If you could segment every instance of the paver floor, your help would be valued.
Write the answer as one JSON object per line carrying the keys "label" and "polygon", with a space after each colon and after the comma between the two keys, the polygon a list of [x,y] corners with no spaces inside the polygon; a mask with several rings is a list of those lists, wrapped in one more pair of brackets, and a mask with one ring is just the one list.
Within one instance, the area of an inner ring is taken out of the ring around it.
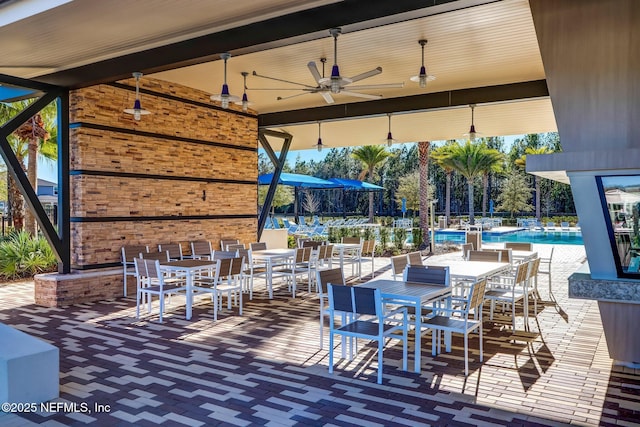
{"label": "paver floor", "polygon": [[[121,425],[209,426],[214,425],[352,425],[356,426],[429,425],[640,425],[640,371],[616,366],[609,359],[596,302],[567,299],[567,278],[584,260],[584,247],[556,245],[553,264],[553,299],[547,292],[546,278],[541,278],[541,296],[550,302],[539,305],[538,317],[530,316],[531,335],[514,341],[509,327],[510,319],[498,316],[493,323],[485,319],[484,363],[479,361],[477,336],[470,339],[470,376],[464,377],[462,339],[454,336],[452,352],[432,357],[430,337],[423,339],[422,373],[401,371],[401,345],[386,348],[383,385],[376,384],[376,349],[362,342],[354,361],[339,360],[333,375],[328,374],[328,349],[319,350],[318,299],[302,285],[298,297],[292,299],[285,286],[277,287],[274,300],[266,299],[263,287],[257,286],[252,302],[245,296],[243,317],[225,309],[213,323],[211,302],[206,297],[198,298],[191,321],[184,320],[184,301],[177,297],[169,307],[164,324],[158,324],[156,314],[135,318],[135,301],[130,298],[58,308],[37,307],[33,302],[33,283],[0,286],[0,320],[60,347],[60,402],[89,404],[91,414],[63,411],[13,414],[0,413],[0,426]],[[376,259],[378,274],[389,275],[389,259]],[[544,256],[552,247],[538,244],[535,248]],[[96,403],[109,411],[95,412]]]}

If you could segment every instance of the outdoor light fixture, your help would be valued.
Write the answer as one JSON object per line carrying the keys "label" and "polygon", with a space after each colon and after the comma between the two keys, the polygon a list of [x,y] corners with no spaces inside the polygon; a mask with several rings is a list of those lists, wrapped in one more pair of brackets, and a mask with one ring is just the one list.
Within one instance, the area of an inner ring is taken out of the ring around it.
{"label": "outdoor light fixture", "polygon": [[151,114],[151,112],[142,108],[141,105],[139,91],[139,81],[143,74],[144,73],[138,72],[131,73],[135,79],[136,88],[134,105],[133,108],[125,109],[124,112],[128,114],[133,114],[134,120],[139,121],[142,115],[147,115]]}
{"label": "outdoor light fixture", "polygon": [[435,80],[435,76],[429,75],[427,73],[425,65],[425,59],[424,48],[427,43],[427,39],[422,39],[418,41],[421,46],[422,50],[422,64],[418,75],[410,77],[410,80],[414,82],[418,82],[421,88],[425,88],[428,81]]}
{"label": "outdoor light fixture", "polygon": [[241,101],[235,103],[238,105],[242,105],[242,110],[243,112],[247,112],[250,104],[246,91],[247,90],[246,79],[249,73],[245,71],[241,72],[241,76],[242,75],[244,80],[244,84],[243,95]]}
{"label": "outdoor light fixture", "polygon": [[318,122],[318,138],[317,143],[313,146],[316,147],[318,152],[321,152],[324,146],[321,137],[321,122]]}
{"label": "outdoor light fixture", "polygon": [[391,130],[391,113],[388,113],[388,132],[386,140],[388,147],[390,147],[393,145],[394,141]]}
{"label": "outdoor light fixture", "polygon": [[476,131],[474,124],[474,110],[476,106],[476,104],[470,104],[469,106],[471,109],[472,114],[471,117],[471,124],[470,129],[468,133],[464,134],[464,136],[467,136],[471,142],[475,142],[476,138],[479,133],[477,132]]}
{"label": "outdoor light fixture", "polygon": [[228,53],[224,53],[220,55],[224,62],[224,80],[220,94],[211,96],[211,100],[221,102],[221,107],[225,109],[229,107],[230,102],[236,102],[240,101],[240,98],[236,96],[230,95],[229,90],[227,83],[227,61],[232,55]]}

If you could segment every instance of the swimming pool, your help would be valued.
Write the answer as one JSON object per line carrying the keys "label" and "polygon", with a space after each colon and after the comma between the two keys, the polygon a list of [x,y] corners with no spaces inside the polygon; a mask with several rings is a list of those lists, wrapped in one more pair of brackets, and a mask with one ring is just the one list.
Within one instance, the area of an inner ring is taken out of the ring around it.
{"label": "swimming pool", "polygon": [[[485,242],[528,242],[544,244],[557,244],[584,245],[580,231],[553,230],[549,231],[537,230],[517,230],[515,231],[498,233],[489,231],[483,231],[481,239]],[[452,242],[458,244],[465,243],[465,231],[441,231],[437,230],[435,239],[436,243]]]}

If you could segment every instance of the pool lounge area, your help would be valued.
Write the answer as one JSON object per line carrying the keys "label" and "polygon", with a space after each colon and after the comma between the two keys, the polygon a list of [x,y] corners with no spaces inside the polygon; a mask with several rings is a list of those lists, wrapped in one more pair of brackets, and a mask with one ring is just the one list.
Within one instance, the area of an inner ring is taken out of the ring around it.
{"label": "pool lounge area", "polygon": [[[499,227],[488,231],[482,231],[482,241],[490,243],[499,242],[529,242],[542,244],[583,245],[582,235],[579,229],[574,227],[567,229],[555,228],[533,229],[510,227]],[[450,242],[458,244],[464,243],[466,238],[466,231],[462,230],[437,230],[435,236],[435,242],[439,244]]]}

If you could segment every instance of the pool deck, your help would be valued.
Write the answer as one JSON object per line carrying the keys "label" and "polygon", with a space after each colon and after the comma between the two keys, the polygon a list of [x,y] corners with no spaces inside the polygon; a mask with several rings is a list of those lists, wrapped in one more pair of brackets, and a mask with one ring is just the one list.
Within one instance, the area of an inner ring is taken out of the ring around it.
{"label": "pool deck", "polygon": [[[497,227],[493,227],[482,231],[486,233],[501,235],[499,234],[507,234],[519,231],[534,231],[557,232],[570,232],[575,233],[580,232],[581,229],[578,227],[570,227],[562,228],[558,226],[556,227],[545,227],[531,228],[508,226],[501,226]],[[444,229],[438,229],[437,231],[449,232],[456,233],[464,233],[465,230],[456,229],[452,228],[446,228]]]}
{"label": "pool deck", "polygon": [[[86,413],[71,412],[0,414],[1,427],[45,426],[138,426],[287,425],[394,426],[481,426],[640,425],[640,371],[614,365],[609,359],[596,301],[567,299],[567,277],[585,261],[584,247],[577,245],[556,245],[553,263],[553,295],[548,294],[546,278],[541,279],[542,302],[536,318],[531,307],[530,325],[533,332],[514,341],[507,318],[497,317],[493,323],[484,317],[484,363],[479,361],[477,336],[470,338],[470,375],[465,379],[461,337],[453,337],[453,351],[432,358],[430,337],[423,339],[422,373],[401,371],[402,345],[389,344],[384,353],[385,359],[383,385],[376,384],[376,346],[362,343],[354,361],[338,360],[335,373],[328,374],[328,350],[318,348],[318,299],[301,285],[299,297],[292,299],[285,286],[276,287],[274,300],[265,299],[263,286],[256,285],[253,302],[245,297],[243,317],[224,309],[215,323],[209,298],[198,299],[191,321],[184,320],[184,302],[177,297],[168,308],[164,324],[157,324],[157,314],[135,319],[135,302],[131,297],[52,309],[33,304],[33,282],[0,286],[0,321],[45,340],[60,348],[60,402],[109,405],[109,411]],[[389,258],[376,258],[377,277],[390,277]],[[551,245],[533,245],[542,256],[548,255]],[[437,258],[459,259],[460,253],[449,253]],[[364,263],[364,273],[370,273],[370,263]],[[520,314],[517,321],[521,328],[524,320]]]}

